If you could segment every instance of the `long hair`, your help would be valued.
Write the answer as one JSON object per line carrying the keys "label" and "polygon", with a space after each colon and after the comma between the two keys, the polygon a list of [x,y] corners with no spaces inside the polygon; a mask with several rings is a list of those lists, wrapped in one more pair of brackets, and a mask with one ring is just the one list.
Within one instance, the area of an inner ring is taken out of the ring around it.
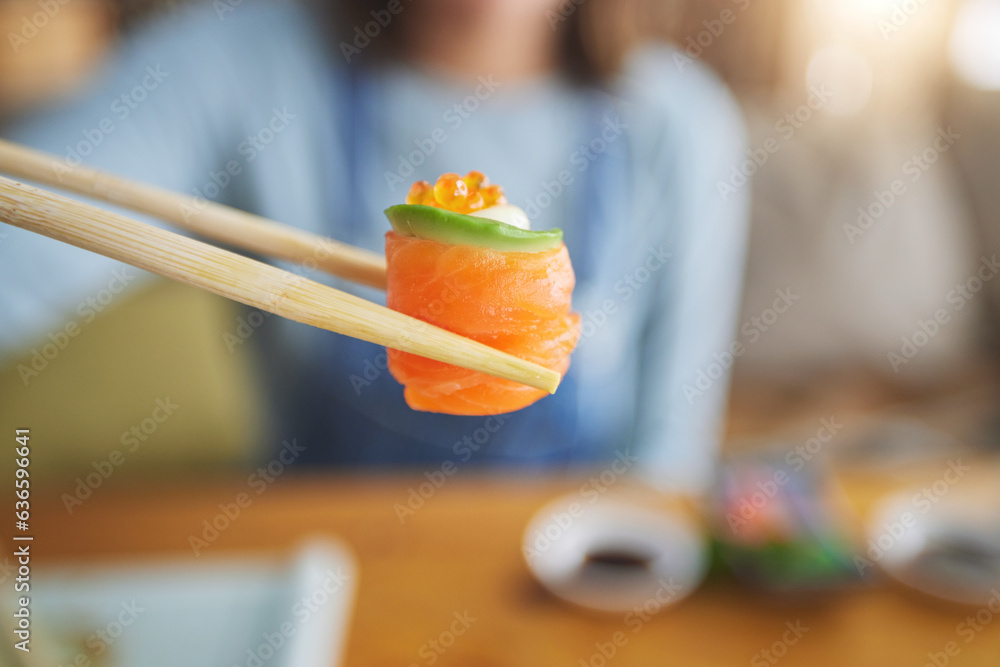
{"label": "long hair", "polygon": [[[560,65],[569,77],[585,81],[605,81],[616,73],[629,53],[636,45],[649,40],[672,40],[681,44],[703,16],[718,12],[733,0],[564,0],[554,9],[549,11],[546,17],[556,32],[559,43]],[[371,21],[374,12],[385,10],[387,0],[334,0],[330,9],[338,39],[348,39],[350,31]],[[397,57],[401,32],[406,29],[406,11],[382,28],[384,32],[367,50],[373,59]]]}
{"label": "long hair", "polygon": [[[725,29],[728,33],[699,58],[717,69],[730,84],[771,82],[775,74],[775,55],[782,26],[783,8],[794,0],[759,3],[748,0],[563,0],[547,17],[558,35],[561,67],[570,78],[592,82],[607,80],[616,73],[631,50],[643,41],[658,40],[671,41],[682,47],[705,29],[705,22],[717,18],[727,9],[753,17],[737,21],[740,25]],[[331,48],[343,40],[352,42],[354,28],[372,21],[372,12],[385,10],[389,0],[269,0],[273,2],[303,2],[323,17],[336,41]],[[151,12],[180,7],[194,0],[109,0],[126,26],[133,24]],[[405,10],[381,29],[384,33],[365,50],[361,60],[394,57],[401,43],[399,36],[406,26]]]}

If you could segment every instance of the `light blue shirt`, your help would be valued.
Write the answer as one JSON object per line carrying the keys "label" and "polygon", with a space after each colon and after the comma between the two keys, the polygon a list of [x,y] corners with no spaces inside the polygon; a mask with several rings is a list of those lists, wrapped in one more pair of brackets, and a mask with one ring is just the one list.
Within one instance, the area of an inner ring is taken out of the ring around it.
{"label": "light blue shirt", "polygon": [[[747,233],[747,191],[721,194],[716,187],[744,157],[744,131],[737,103],[709,70],[657,44],[636,51],[607,91],[581,90],[554,76],[523,82],[504,82],[487,73],[472,83],[455,83],[399,63],[364,76],[363,138],[358,135],[358,102],[347,76],[366,53],[349,66],[309,12],[295,5],[246,2],[220,17],[208,3],[161,19],[131,35],[84,94],[6,128],[4,137],[137,180],[212,199],[380,252],[387,226],[381,209],[402,201],[411,181],[479,168],[504,187],[510,201],[528,210],[535,228],[563,227],[579,276],[573,307],[583,316],[583,339],[572,360],[568,389],[501,423],[416,413],[400,407],[400,389],[384,370],[383,350],[294,323],[269,318],[266,333],[253,340],[274,360],[271,385],[289,436],[304,428],[328,461],[368,463],[445,459],[474,460],[547,465],[638,456],[642,472],[662,486],[700,489],[713,473],[729,376],[725,355],[735,337]],[[19,355],[72,315],[79,302],[108,284],[120,263],[5,225],[0,246],[0,359]],[[384,295],[306,270],[307,276],[384,303]],[[360,419],[378,426],[358,443],[348,425]],[[326,425],[304,425],[322,411]],[[603,197],[587,196],[596,179]]]}

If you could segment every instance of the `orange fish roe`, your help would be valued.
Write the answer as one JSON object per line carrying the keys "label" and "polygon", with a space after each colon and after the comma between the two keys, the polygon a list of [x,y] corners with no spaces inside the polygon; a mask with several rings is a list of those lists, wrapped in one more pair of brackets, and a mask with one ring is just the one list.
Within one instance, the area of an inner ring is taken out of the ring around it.
{"label": "orange fish roe", "polygon": [[499,204],[506,204],[507,200],[500,186],[490,184],[488,178],[481,172],[473,170],[462,177],[454,173],[443,174],[433,185],[426,181],[419,181],[413,184],[406,198],[406,203],[432,206],[460,213],[470,213]]}
{"label": "orange fish roe", "polygon": [[426,181],[418,181],[413,184],[410,189],[406,198],[406,204],[434,205],[434,195],[432,185]]}

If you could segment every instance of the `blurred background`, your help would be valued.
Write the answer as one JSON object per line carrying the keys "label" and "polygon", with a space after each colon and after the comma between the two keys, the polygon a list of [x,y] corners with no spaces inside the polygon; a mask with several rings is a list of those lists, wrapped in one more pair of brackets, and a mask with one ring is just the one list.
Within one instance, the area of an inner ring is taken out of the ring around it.
{"label": "blurred background", "polygon": [[[995,158],[1000,142],[1000,9],[994,0],[780,0],[729,2],[664,2],[665,33],[690,56],[714,66],[737,94],[749,122],[751,148],[765,164],[740,165],[752,174],[753,219],[740,339],[747,351],[735,361],[731,427],[735,435],[773,427],[774,418],[832,393],[839,400],[874,406],[975,387],[992,382],[1000,282],[987,281],[979,291],[949,302],[949,294],[966,282],[1000,242],[1000,166]],[[142,418],[149,409],[132,401],[134,383],[173,387],[195,415],[164,428],[153,447],[129,466],[134,472],[169,465],[226,464],[255,454],[246,448],[263,429],[254,379],[244,360],[217,343],[239,315],[228,303],[172,285],[150,287],[154,301],[131,300],[102,312],[91,331],[38,381],[38,392],[13,392],[20,381],[11,363],[0,377],[3,415],[41,415],[49,404],[65,405],[67,419],[47,426],[58,441],[71,435],[78,445],[37,463],[59,467],[86,466],[123,425]],[[23,48],[0,50],[0,117],[25,114],[85,86],[116,39],[148,16],[182,6],[181,0],[76,0],[65,4]],[[941,306],[951,311],[949,322],[912,358],[894,364],[892,358]],[[18,34],[36,6],[32,0],[5,0],[0,6],[0,26],[4,35]],[[802,297],[775,321],[759,327],[753,321],[769,308],[779,289]],[[883,211],[879,199],[897,178],[913,184]],[[123,394],[111,402],[86,390],[102,377]],[[148,347],[116,345],[130,336],[140,326]],[[957,136],[939,154],[933,147],[938,134]],[[196,379],[177,370],[194,366],[206,369]],[[813,95],[825,87],[838,93],[827,100]],[[728,11],[739,20],[722,24],[719,16]],[[761,153],[770,140],[779,150]],[[179,335],[185,344],[163,344]],[[927,150],[933,163],[918,159]]]}
{"label": "blurred background", "polygon": [[[739,336],[746,352],[735,359],[726,444],[729,457],[756,456],[778,442],[804,442],[827,418],[848,424],[830,448],[849,450],[834,466],[859,507],[869,507],[878,489],[899,487],[912,478],[895,476],[904,465],[884,464],[904,448],[924,463],[959,456],[991,457],[1000,445],[1000,377],[997,362],[1000,327],[1000,279],[993,280],[1000,233],[1000,0],[664,0],[672,24],[663,29],[688,56],[711,65],[735,92],[748,121],[750,145],[744,172],[752,172],[752,229]],[[33,454],[42,487],[60,493],[118,446],[125,429],[146,421],[153,409],[137,386],[168,387],[187,418],[165,421],[111,481],[124,489],[148,482],[250,470],[271,451],[260,438],[269,425],[258,379],[245,351],[234,354],[222,341],[242,314],[232,303],[159,280],[102,312],[72,347],[24,393],[16,359],[0,370],[0,424],[29,423],[44,446]],[[182,0],[69,0],[16,56],[11,48],[0,48],[0,122],[61,99],[88,83],[117,39],[148,17],[184,5]],[[18,32],[37,7],[36,0],[1,0],[0,36]],[[776,290],[799,295],[793,306],[772,320]],[[928,325],[943,308],[947,324]],[[867,447],[862,467],[854,453]],[[723,11],[738,18],[722,24]],[[891,189],[902,178],[905,192]]]}

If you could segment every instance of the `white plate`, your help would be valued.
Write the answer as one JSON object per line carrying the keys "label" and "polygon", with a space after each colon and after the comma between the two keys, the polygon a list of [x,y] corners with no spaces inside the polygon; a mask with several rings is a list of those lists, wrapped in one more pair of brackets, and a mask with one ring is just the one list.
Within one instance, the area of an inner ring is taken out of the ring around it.
{"label": "white plate", "polygon": [[890,496],[880,503],[872,513],[868,523],[866,544],[862,556],[875,563],[892,579],[926,594],[953,602],[978,606],[1000,602],[1000,508],[993,506],[987,497],[971,493],[961,493],[957,488],[931,504],[921,497],[914,501],[918,488]]}
{"label": "white plate", "polygon": [[651,614],[681,600],[697,588],[705,574],[707,559],[704,539],[697,527],[685,516],[677,512],[651,508],[620,498],[602,497],[592,502],[577,493],[555,500],[538,511],[526,529],[523,550],[529,569],[539,582],[560,598],[589,609],[611,612],[625,612],[640,608]]}
{"label": "white plate", "polygon": [[120,566],[39,568],[33,576],[31,603],[37,640],[43,637],[56,664],[74,665],[82,654],[92,667],[270,667],[307,665],[322,667],[338,665],[344,649],[357,576],[353,557],[343,545],[325,539],[302,546],[289,562],[260,557],[181,559],[151,563],[125,563]]}

